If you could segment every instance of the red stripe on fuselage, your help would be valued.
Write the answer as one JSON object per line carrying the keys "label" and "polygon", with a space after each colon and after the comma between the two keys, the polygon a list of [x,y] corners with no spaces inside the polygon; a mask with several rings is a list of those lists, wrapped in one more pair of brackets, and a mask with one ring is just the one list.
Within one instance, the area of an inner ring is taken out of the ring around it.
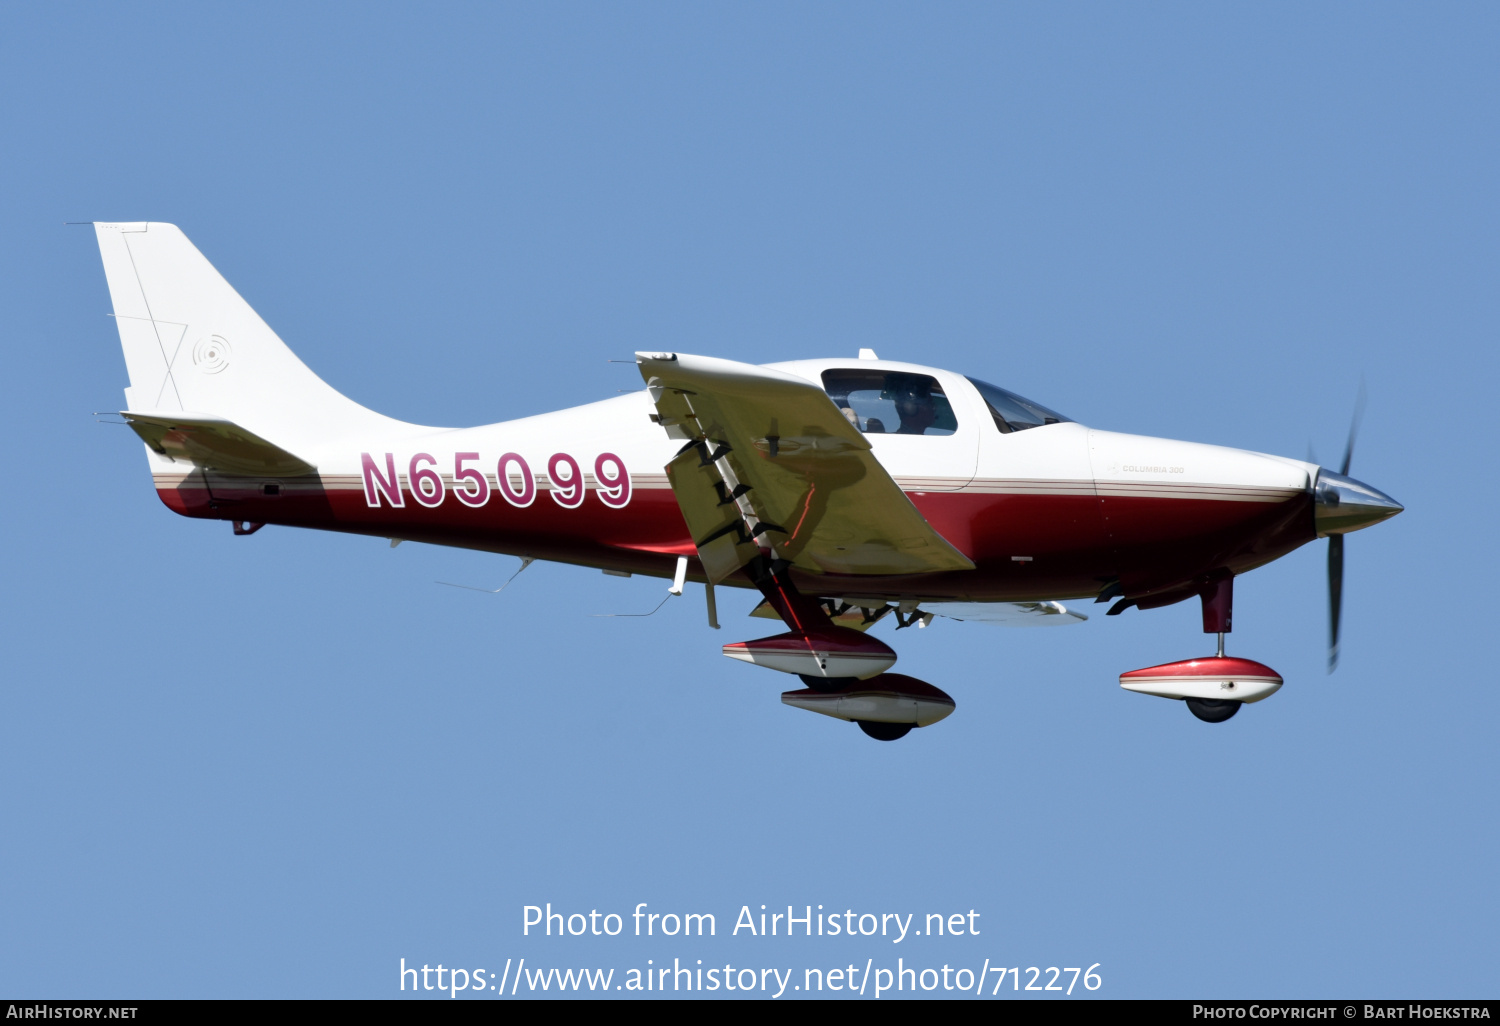
{"label": "red stripe on fuselage", "polygon": [[[1309,496],[1301,493],[1280,502],[1226,501],[1199,498],[1071,494],[914,491],[908,496],[937,531],[976,563],[975,571],[887,578],[796,573],[799,584],[810,593],[842,596],[1011,601],[1094,596],[1108,579],[1119,578],[1130,597],[1161,591],[1221,567],[1240,573],[1273,560],[1314,538]],[[528,507],[516,508],[496,493],[484,507],[468,507],[449,493],[439,507],[422,507],[407,494],[405,508],[369,507],[362,489],[344,482],[331,488],[314,479],[283,479],[277,496],[264,495],[262,482],[199,474],[158,482],[158,495],[167,506],[184,516],[269,523],[420,541],[665,577],[671,577],[677,553],[692,553],[692,541],[671,489],[637,487],[625,508],[609,508],[591,488],[578,508],[563,508],[542,488]],[[695,559],[689,577],[703,580]],[[748,585],[738,576],[725,583]]]}

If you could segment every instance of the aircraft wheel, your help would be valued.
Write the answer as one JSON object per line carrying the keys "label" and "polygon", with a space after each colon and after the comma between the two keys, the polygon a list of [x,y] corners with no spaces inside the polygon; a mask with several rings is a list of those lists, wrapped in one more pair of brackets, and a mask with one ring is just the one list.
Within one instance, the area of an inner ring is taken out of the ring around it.
{"label": "aircraft wheel", "polygon": [[855,721],[863,732],[869,737],[883,741],[893,741],[904,737],[912,728],[912,724],[893,723],[869,721]]}
{"label": "aircraft wheel", "polygon": [[826,678],[803,674],[799,674],[799,679],[808,687],[821,693],[831,693],[858,682],[858,678],[848,677]]}
{"label": "aircraft wheel", "polygon": [[1223,722],[1233,717],[1239,710],[1243,703],[1237,700],[1228,699],[1224,700],[1186,698],[1186,704],[1193,715],[1204,722],[1215,723]]}

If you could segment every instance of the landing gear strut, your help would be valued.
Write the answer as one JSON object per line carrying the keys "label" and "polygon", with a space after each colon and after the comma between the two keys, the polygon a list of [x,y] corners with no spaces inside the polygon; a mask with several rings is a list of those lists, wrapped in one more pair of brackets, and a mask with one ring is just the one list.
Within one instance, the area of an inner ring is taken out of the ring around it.
{"label": "landing gear strut", "polygon": [[[1244,703],[1230,699],[1212,699],[1189,697],[1184,700],[1193,715],[1204,722],[1215,723],[1223,722],[1233,717]],[[1214,626],[1222,626],[1226,629],[1217,631],[1217,653],[1215,659],[1225,659],[1225,636],[1228,626],[1227,615],[1222,624],[1215,622]],[[1205,631],[1210,623],[1208,609],[1208,601],[1205,597]]]}
{"label": "landing gear strut", "polygon": [[[1222,571],[1209,577],[1199,589],[1199,597],[1203,602],[1203,634],[1218,634],[1218,652],[1214,660],[1224,660],[1224,635],[1235,629],[1235,574]],[[1237,699],[1210,699],[1203,697],[1187,696],[1188,710],[1207,723],[1221,723],[1236,714],[1244,703]]]}
{"label": "landing gear strut", "polygon": [[[1225,660],[1225,635],[1232,630],[1233,576],[1225,572],[1209,578],[1199,590],[1202,607],[1203,631],[1217,635],[1217,660]],[[1216,723],[1227,721],[1237,713],[1243,703],[1239,700],[1187,697],[1185,701],[1191,713],[1202,722]]]}

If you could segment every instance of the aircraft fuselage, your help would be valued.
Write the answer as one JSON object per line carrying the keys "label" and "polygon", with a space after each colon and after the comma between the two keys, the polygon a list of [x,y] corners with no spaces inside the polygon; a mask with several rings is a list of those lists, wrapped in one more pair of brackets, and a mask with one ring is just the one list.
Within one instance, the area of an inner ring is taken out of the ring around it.
{"label": "aircraft fuselage", "polygon": [[[816,382],[825,370],[910,372],[938,379],[951,405],[957,426],[947,435],[868,434],[875,456],[934,529],[976,564],[976,570],[891,577],[797,573],[808,593],[870,598],[1013,602],[1097,596],[1104,589],[1134,598],[1171,598],[1207,572],[1244,573],[1316,538],[1312,495],[1319,468],[1313,464],[1222,447],[1095,430],[1069,421],[1005,433],[997,428],[975,387],[958,374],[891,361],[815,360],[773,366]],[[182,515],[322,529],[471,548],[670,578],[678,556],[695,557],[696,549],[663,469],[681,447],[652,422],[652,404],[644,391],[572,409],[474,428],[434,429],[388,422],[299,453],[318,470],[303,477],[256,478],[204,470],[152,453],[153,477],[161,500]],[[750,586],[740,574],[724,583]],[[703,579],[694,562],[688,579]]]}

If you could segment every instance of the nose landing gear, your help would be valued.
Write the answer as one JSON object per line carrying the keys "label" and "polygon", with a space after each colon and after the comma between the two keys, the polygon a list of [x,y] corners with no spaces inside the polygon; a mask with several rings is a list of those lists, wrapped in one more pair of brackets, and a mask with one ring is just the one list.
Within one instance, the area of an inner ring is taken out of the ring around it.
{"label": "nose landing gear", "polygon": [[1211,723],[1223,722],[1233,717],[1244,703],[1238,700],[1203,699],[1190,697],[1185,699],[1186,704],[1191,713],[1200,720]]}
{"label": "nose landing gear", "polygon": [[1283,680],[1274,670],[1256,661],[1225,656],[1225,635],[1231,631],[1232,607],[1232,575],[1225,572],[1205,578],[1198,591],[1202,601],[1204,632],[1218,634],[1217,655],[1134,670],[1121,675],[1120,684],[1125,689],[1184,701],[1192,715],[1204,722],[1221,723],[1235,716],[1242,706],[1268,697],[1281,687]]}

